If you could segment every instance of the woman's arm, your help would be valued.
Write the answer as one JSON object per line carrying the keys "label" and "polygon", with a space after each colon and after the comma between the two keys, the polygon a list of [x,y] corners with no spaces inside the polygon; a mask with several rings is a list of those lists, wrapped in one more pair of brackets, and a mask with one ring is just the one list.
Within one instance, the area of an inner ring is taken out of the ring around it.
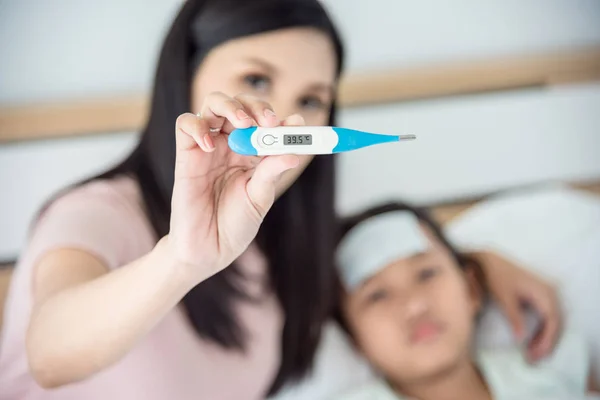
{"label": "woman's arm", "polygon": [[27,348],[31,371],[37,382],[44,387],[54,387],[86,378],[117,361],[171,309],[177,304],[196,282],[196,277],[189,276],[185,268],[175,263],[169,253],[165,238],[147,255],[131,263],[110,272],[96,257],[82,251],[65,249],[53,251],[44,256],[36,266],[34,278],[34,307],[28,331]]}
{"label": "woman's arm", "polygon": [[538,360],[550,354],[553,350],[560,336],[562,328],[562,316],[557,291],[552,285],[536,275],[518,266],[495,253],[484,251],[468,254],[480,263],[486,278],[486,283],[493,299],[500,307],[508,318],[518,339],[524,339],[525,331],[525,315],[523,304],[530,306],[540,315],[542,322],[539,330],[528,344],[527,356],[532,361]]}

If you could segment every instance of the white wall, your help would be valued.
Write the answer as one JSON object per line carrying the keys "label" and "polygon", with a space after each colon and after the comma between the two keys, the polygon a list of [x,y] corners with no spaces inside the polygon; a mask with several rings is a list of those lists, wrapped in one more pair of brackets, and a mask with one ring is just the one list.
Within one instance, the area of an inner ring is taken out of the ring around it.
{"label": "white wall", "polygon": [[106,95],[112,96],[116,93],[142,92],[148,89],[154,73],[154,63],[164,34],[181,0],[106,0],[98,1],[76,0],[0,0],[0,104],[23,103]]}
{"label": "white wall", "polygon": [[[526,91],[429,101],[343,111],[341,121],[343,125],[386,132],[417,133],[417,142],[369,149],[342,156],[339,185],[340,210],[347,212],[373,201],[397,195],[429,203],[547,179],[600,177],[600,85],[588,85],[544,91]],[[144,91],[149,88],[160,39],[181,0],[104,0],[100,2],[70,0],[0,0],[0,105]],[[600,43],[600,2],[593,0],[474,1],[325,0],[348,42],[348,65],[350,70],[415,65],[493,56],[534,53]],[[7,188],[0,198],[0,259],[14,257],[23,244],[29,219],[45,198],[64,185],[103,168],[121,158],[134,145],[135,133],[122,133],[85,138],[0,145],[0,187]],[[372,176],[386,178],[378,184]]]}
{"label": "white wall", "polygon": [[542,52],[600,43],[600,3],[596,0],[454,0],[450,1],[430,0],[322,0],[329,6],[349,45],[349,68],[354,69],[375,68],[400,65],[405,66],[465,59]]}

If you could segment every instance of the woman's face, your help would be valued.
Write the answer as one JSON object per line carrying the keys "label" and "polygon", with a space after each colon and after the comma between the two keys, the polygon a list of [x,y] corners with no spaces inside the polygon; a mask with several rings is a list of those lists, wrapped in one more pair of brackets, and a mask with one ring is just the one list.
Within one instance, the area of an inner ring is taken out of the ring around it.
{"label": "woman's face", "polygon": [[[233,96],[243,93],[259,97],[272,105],[278,118],[282,120],[293,114],[302,114],[307,125],[324,125],[328,124],[330,107],[335,95],[335,90],[337,62],[332,41],[326,34],[311,28],[291,28],[254,35],[229,41],[211,50],[203,61],[193,81],[192,94],[192,105],[194,112],[200,111],[205,96],[212,92],[218,91]],[[299,167],[285,173],[278,185],[278,196],[282,193],[295,181],[312,159],[312,156],[301,156],[301,163]]]}

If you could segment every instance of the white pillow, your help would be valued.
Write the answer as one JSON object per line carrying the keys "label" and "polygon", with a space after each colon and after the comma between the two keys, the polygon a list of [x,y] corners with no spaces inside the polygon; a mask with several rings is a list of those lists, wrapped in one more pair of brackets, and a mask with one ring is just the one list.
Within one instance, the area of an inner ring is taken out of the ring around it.
{"label": "white pillow", "polygon": [[[586,339],[591,352],[592,369],[596,375],[596,380],[600,382],[600,197],[563,186],[554,186],[533,190],[517,191],[494,197],[475,206],[451,223],[446,230],[449,239],[461,249],[491,249],[554,282],[559,289],[567,326],[579,331]],[[483,314],[478,333],[478,343],[483,346],[498,346],[514,342],[509,323],[496,307],[492,307]]]}

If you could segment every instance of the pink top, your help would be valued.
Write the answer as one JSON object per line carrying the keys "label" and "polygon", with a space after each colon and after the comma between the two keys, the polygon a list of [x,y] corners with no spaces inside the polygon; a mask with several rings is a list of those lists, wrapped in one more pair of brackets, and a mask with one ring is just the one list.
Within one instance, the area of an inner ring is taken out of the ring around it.
{"label": "pink top", "polygon": [[133,178],[122,178],[93,182],[76,189],[57,200],[41,217],[15,271],[7,299],[4,327],[0,337],[0,400],[28,399],[94,400],[141,399],[149,400],[184,399],[262,399],[277,371],[280,359],[280,345],[283,317],[275,297],[266,284],[266,264],[257,249],[251,246],[240,258],[240,266],[249,273],[259,274],[260,280],[250,280],[248,290],[259,290],[268,295],[260,304],[240,303],[237,307],[238,319],[250,335],[247,353],[228,351],[198,337],[189,323],[182,309],[178,307],[169,312],[161,322],[116,364],[84,381],[50,390],[45,390],[36,384],[28,370],[25,346],[25,336],[32,305],[32,269],[36,260],[50,250],[58,248],[74,248],[83,250],[102,258],[109,268],[116,268],[138,258],[152,249],[157,240],[143,212],[140,190]]}

